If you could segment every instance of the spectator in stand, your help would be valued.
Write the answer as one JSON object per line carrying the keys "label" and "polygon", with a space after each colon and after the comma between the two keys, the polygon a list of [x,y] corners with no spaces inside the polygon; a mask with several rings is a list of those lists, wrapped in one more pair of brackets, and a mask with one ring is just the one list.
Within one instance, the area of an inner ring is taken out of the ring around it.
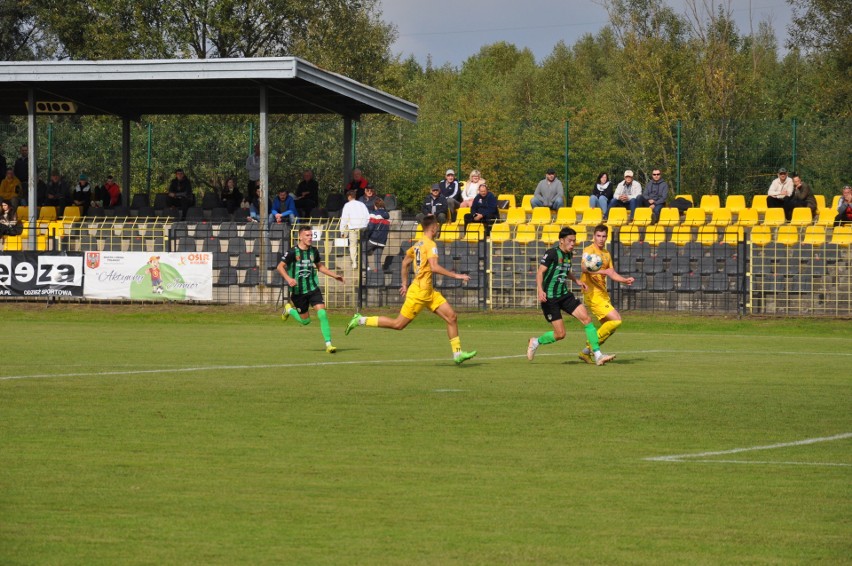
{"label": "spectator in stand", "polygon": [[245,166],[248,176],[247,191],[247,195],[255,194],[255,189],[259,186],[260,172],[260,146],[259,143],[254,146],[253,152],[247,157]]}
{"label": "spectator in stand", "polygon": [[[376,198],[374,205],[374,209],[370,212],[369,222],[365,232],[366,250],[367,256],[373,255],[375,268],[373,268],[376,272],[380,272],[382,268],[382,258],[384,249],[387,243],[390,223],[389,214],[385,209],[384,200],[381,198]],[[367,270],[372,269],[368,264]]]}
{"label": "spectator in stand", "polygon": [[540,181],[535,189],[531,204],[532,207],[546,207],[554,211],[564,205],[564,191],[563,186],[560,180],[556,178],[556,172],[553,168],[549,168],[546,172],[545,178]]}
{"label": "spectator in stand", "polygon": [[297,187],[294,198],[300,218],[309,218],[313,209],[319,206],[319,187],[317,182],[311,169],[305,169],[302,174],[302,178]]}
{"label": "spectator in stand", "polygon": [[72,205],[79,207],[82,215],[86,215],[92,202],[93,189],[89,183],[87,174],[81,174],[78,179],[78,183],[73,187],[70,198]]}
{"label": "spectator in stand", "polygon": [[61,177],[60,173],[55,170],[52,173],[45,192],[45,205],[56,207],[57,215],[62,215],[69,195],[68,190],[68,185]]}
{"label": "spectator in stand", "polygon": [[480,184],[486,184],[485,180],[481,178],[481,174],[479,170],[472,170],[469,176],[469,180],[465,184],[462,190],[461,207],[471,207],[474,200],[479,193],[479,188]]}
{"label": "spectator in stand", "polygon": [[657,223],[662,208],[666,206],[666,200],[669,188],[667,182],[662,179],[660,168],[654,168],[652,171],[652,178],[651,182],[647,184],[643,192],[636,200],[636,207],[650,207],[652,210],[652,219],[653,223]]}
{"label": "spectator in stand", "polygon": [[439,232],[440,230],[440,225],[447,222],[449,211],[447,199],[441,194],[441,190],[439,184],[433,184],[430,190],[430,194],[426,196],[424,203],[422,204],[421,211],[416,217],[417,223],[422,223],[423,218],[429,215],[434,215],[439,224]]}
{"label": "spectator in stand", "polygon": [[103,204],[104,208],[113,208],[121,205],[121,187],[114,182],[114,178],[112,175],[108,175],[106,181],[103,186]]}
{"label": "spectator in stand", "polygon": [[767,193],[767,208],[782,208],[786,211],[794,189],[792,180],[788,176],[787,170],[784,168],[779,169],[777,178],[772,181]]}
{"label": "spectator in stand", "polygon": [[29,177],[29,160],[28,145],[24,144],[20,146],[20,155],[16,160],[14,164],[14,172],[16,177],[20,180],[22,186],[26,192],[27,188]]}
{"label": "spectator in stand", "polygon": [[175,170],[175,177],[171,182],[168,191],[168,206],[174,208],[179,208],[181,211],[180,219],[185,218],[187,210],[194,205],[195,200],[191,182],[182,169],[179,168]]}
{"label": "spectator in stand", "polygon": [[222,207],[226,208],[229,214],[233,214],[237,208],[239,208],[243,199],[243,196],[236,185],[236,181],[234,177],[229,177],[226,181],[220,195],[220,199]]}
{"label": "spectator in stand", "polygon": [[834,226],[839,226],[842,224],[852,224],[852,186],[847,185],[843,188],[840,200],[839,201],[837,210],[838,214],[835,219]]}
{"label": "spectator in stand", "polygon": [[449,212],[448,219],[451,219],[455,217],[455,212],[459,205],[462,199],[461,195],[462,191],[459,183],[455,177],[455,173],[453,169],[448,169],[445,174],[445,178],[439,184],[442,195],[446,198]]}
{"label": "spectator in stand", "polygon": [[801,208],[806,207],[811,210],[812,216],[816,216],[817,208],[816,200],[809,185],[804,184],[799,174],[794,172],[791,176],[794,189],[790,199],[785,210],[785,215],[788,222],[791,220],[794,208]]}
{"label": "spectator in stand", "polygon": [[[262,190],[261,189],[260,183],[258,183],[253,190],[252,196],[247,198],[249,205],[249,209],[250,213],[249,220],[253,222],[260,222],[260,202]],[[271,209],[271,204],[268,208]]]}
{"label": "spectator in stand", "polygon": [[16,177],[13,168],[7,168],[5,172],[5,176],[0,184],[0,198],[10,201],[16,208],[23,190],[21,181]]}
{"label": "spectator in stand", "polygon": [[293,197],[289,193],[289,189],[283,188],[278,190],[278,194],[273,200],[271,210],[269,217],[269,224],[287,222],[293,225],[298,221],[298,214]]}
{"label": "spectator in stand", "polygon": [[16,207],[7,199],[3,199],[0,203],[0,237],[13,235],[12,236],[20,235],[23,229],[23,225],[17,221]]}
{"label": "spectator in stand", "polygon": [[355,168],[352,172],[352,178],[347,186],[346,191],[353,190],[356,192],[356,199],[360,199],[364,194],[366,188],[369,184],[368,180],[364,177],[361,169]]}
{"label": "spectator in stand", "polygon": [[358,247],[362,233],[368,225],[370,216],[370,212],[364,203],[356,199],[356,191],[353,189],[346,191],[347,202],[344,206],[341,213],[340,224],[341,232],[348,238],[350,254],[353,269],[357,269]]}
{"label": "spectator in stand", "polygon": [[377,198],[375,188],[369,183],[364,190],[364,195],[358,199],[366,205],[369,211],[373,211],[375,206],[375,202]]}
{"label": "spectator in stand", "polygon": [[471,213],[465,215],[464,223],[466,227],[470,223],[480,223],[484,224],[486,238],[490,233],[491,227],[498,216],[498,205],[496,196],[488,190],[488,185],[484,182],[478,183],[478,194],[471,206]]}
{"label": "spectator in stand", "polygon": [[632,170],[626,170],[624,174],[624,180],[617,185],[609,204],[610,211],[614,207],[621,207],[628,208],[630,212],[629,216],[631,220],[635,210],[637,199],[642,193],[642,188],[641,184],[634,180],[634,175]]}
{"label": "spectator in stand", "polygon": [[592,190],[589,204],[590,208],[601,208],[603,217],[607,215],[609,203],[613,196],[614,188],[606,172],[601,172]]}

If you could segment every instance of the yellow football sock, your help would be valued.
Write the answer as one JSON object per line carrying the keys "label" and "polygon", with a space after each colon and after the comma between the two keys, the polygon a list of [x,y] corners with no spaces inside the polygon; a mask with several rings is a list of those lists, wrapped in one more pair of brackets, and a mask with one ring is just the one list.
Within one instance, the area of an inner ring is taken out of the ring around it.
{"label": "yellow football sock", "polygon": [[461,352],[461,346],[460,339],[458,336],[451,339],[450,338],[450,343],[453,354],[456,354]]}
{"label": "yellow football sock", "polygon": [[377,316],[372,316],[370,317],[366,317],[365,322],[365,326],[372,327],[378,327],[378,321],[379,317]]}
{"label": "yellow football sock", "polygon": [[601,325],[597,332],[598,336],[598,340],[601,345],[613,334],[614,334],[618,327],[622,324],[622,320],[608,320]]}

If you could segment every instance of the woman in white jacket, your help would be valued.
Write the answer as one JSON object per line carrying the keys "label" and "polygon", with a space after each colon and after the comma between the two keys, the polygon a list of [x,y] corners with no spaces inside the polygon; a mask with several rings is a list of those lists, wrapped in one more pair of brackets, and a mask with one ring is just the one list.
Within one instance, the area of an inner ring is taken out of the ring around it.
{"label": "woman in white jacket", "polygon": [[474,199],[477,195],[479,186],[487,181],[481,178],[481,174],[479,170],[472,170],[469,176],[469,180],[464,185],[462,192],[462,201],[459,207],[470,207]]}

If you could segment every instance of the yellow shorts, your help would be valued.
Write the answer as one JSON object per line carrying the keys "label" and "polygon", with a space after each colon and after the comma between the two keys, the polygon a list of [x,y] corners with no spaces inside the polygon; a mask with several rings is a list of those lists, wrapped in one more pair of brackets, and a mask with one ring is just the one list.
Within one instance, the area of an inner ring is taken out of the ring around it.
{"label": "yellow shorts", "polygon": [[584,303],[588,311],[598,320],[602,320],[611,312],[615,310],[608,296],[595,296],[584,294]]}
{"label": "yellow shorts", "polygon": [[407,291],[405,301],[399,313],[406,318],[413,320],[424,307],[427,307],[433,312],[443,304],[447,302],[441,293],[435,290],[424,291],[415,285],[410,285]]}

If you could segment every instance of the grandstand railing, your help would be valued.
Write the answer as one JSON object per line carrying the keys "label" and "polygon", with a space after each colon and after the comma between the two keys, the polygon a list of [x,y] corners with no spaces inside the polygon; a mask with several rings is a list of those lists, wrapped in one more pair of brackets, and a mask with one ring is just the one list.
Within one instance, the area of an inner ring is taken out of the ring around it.
{"label": "grandstand railing", "polygon": [[[627,224],[612,228],[609,245],[617,272],[637,279],[630,287],[609,282],[614,306],[623,310],[667,310],[748,314],[852,316],[852,229],[812,224],[770,226],[642,225]],[[280,305],[290,294],[276,268],[283,254],[297,239],[290,224],[268,226],[262,223],[203,220],[186,222],[167,217],[89,217],[37,221],[20,236],[5,238],[5,250],[78,251],[212,252],[214,303]],[[436,276],[435,285],[458,309],[536,309],[535,274],[539,258],[555,241],[561,224],[513,225],[503,222],[495,226],[490,237],[456,224],[445,224],[437,239],[442,266],[471,276],[468,283]],[[320,275],[325,298],[330,308],[353,309],[400,306],[403,299],[399,294],[401,255],[420,236],[417,223],[396,217],[380,265],[359,244],[356,269],[351,266],[348,243],[334,218],[306,219],[319,236],[315,242],[326,266],[345,275],[345,285]],[[591,241],[593,226],[583,225],[580,213],[575,259]]]}

